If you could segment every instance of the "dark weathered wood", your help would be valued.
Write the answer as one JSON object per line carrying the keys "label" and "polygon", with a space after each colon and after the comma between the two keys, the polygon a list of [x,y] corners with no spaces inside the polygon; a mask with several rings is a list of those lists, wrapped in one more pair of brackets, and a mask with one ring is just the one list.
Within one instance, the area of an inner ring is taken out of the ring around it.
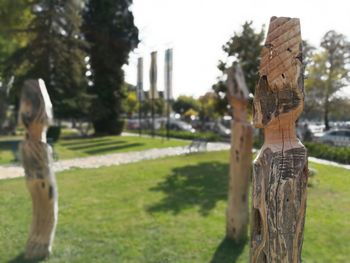
{"label": "dark weathered wood", "polygon": [[241,67],[238,64],[234,64],[228,71],[227,87],[228,91],[227,96],[230,104],[233,109],[233,120],[231,126],[231,144],[230,167],[228,201],[226,228],[226,234],[228,238],[238,241],[245,239],[247,236],[247,228],[249,215],[248,206],[248,190],[251,172],[252,150],[252,126],[247,119],[247,109],[249,94]]}
{"label": "dark weathered wood", "polygon": [[254,100],[254,123],[256,127],[263,128],[265,140],[261,150],[254,163],[253,185],[252,198],[253,203],[252,214],[251,252],[250,257],[251,262],[301,262],[301,256],[306,206],[306,196],[308,169],[307,164],[307,151],[296,136],[295,123],[303,109],[304,101],[303,73],[300,26],[299,18],[272,17],[270,23],[265,46],[262,51],[260,68],[259,72],[260,76]]}
{"label": "dark weathered wood", "polygon": [[57,197],[57,188],[52,163],[52,149],[46,142],[46,130],[52,119],[52,105],[43,80],[29,80],[25,82],[22,92],[19,116],[20,121],[26,130],[26,137],[20,147],[22,163],[25,170],[25,175],[27,187],[32,197],[33,213],[31,228],[25,253],[26,259],[32,259],[45,258],[50,254],[56,226],[58,210]]}

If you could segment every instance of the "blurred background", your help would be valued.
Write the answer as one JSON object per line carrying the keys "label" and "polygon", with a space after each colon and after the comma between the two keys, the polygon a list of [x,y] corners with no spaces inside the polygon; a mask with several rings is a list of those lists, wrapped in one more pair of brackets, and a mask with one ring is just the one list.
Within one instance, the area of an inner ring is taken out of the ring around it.
{"label": "blurred background", "polygon": [[[346,12],[348,4],[344,1],[321,2],[317,3],[295,1],[287,6],[277,1],[245,1],[238,3],[229,0],[207,1],[134,0],[102,1],[93,0],[47,1],[12,0],[0,2],[0,135],[21,135],[21,130],[17,125],[17,114],[20,91],[24,80],[30,78],[42,78],[45,82],[54,107],[55,125],[48,131],[55,142],[61,134],[81,136],[117,135],[126,132],[189,139],[199,139],[219,141],[230,141],[230,125],[233,113],[226,97],[226,70],[234,60],[242,65],[252,101],[258,76],[259,56],[265,37],[270,17],[274,15],[300,18],[303,38],[303,59],[305,66],[305,111],[297,123],[298,136],[306,142],[334,147],[350,147],[350,85],[350,60],[349,27],[350,19]],[[262,133],[255,131],[255,147],[261,145]],[[249,118],[253,115],[250,109]]]}

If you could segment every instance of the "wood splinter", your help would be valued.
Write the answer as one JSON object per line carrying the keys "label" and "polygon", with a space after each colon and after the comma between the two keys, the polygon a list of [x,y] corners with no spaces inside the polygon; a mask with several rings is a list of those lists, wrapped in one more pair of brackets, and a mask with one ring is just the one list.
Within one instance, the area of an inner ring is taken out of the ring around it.
{"label": "wood splinter", "polygon": [[25,259],[39,259],[48,257],[51,251],[57,220],[58,209],[57,196],[57,188],[53,170],[52,149],[46,142],[46,131],[48,126],[52,121],[52,105],[43,80],[27,80],[24,85],[21,96],[19,115],[20,123],[25,127],[26,131],[25,140],[21,143],[20,148],[22,162],[25,172],[26,184],[32,198],[32,204],[33,214],[31,228],[25,252]]}
{"label": "wood splinter", "polygon": [[304,102],[303,71],[300,26],[299,18],[272,17],[270,23],[265,45],[262,51],[259,73],[260,76],[254,100],[254,123],[256,127],[264,129],[264,143],[254,163],[252,199],[252,225],[250,262],[274,262],[278,263],[301,262],[301,256],[306,206],[306,197],[308,170],[306,149],[296,136],[295,123],[303,110]]}
{"label": "wood splinter", "polygon": [[249,215],[248,200],[248,190],[251,172],[252,150],[252,139],[253,129],[250,123],[247,119],[247,108],[249,96],[249,92],[245,81],[243,71],[238,63],[234,63],[231,68],[228,69],[227,90],[228,101],[233,109],[233,120],[231,124],[231,143],[230,166],[228,201],[226,227],[226,236],[230,239],[237,241],[237,242],[243,240],[247,237],[247,228]]}

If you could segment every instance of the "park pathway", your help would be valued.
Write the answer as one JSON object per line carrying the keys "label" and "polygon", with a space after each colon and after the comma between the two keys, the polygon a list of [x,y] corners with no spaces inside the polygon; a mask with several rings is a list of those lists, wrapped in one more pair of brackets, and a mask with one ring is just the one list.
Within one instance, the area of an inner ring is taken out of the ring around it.
{"label": "park pathway", "polygon": [[[184,155],[189,153],[189,146],[183,147],[158,148],[139,151],[120,153],[86,157],[64,160],[60,160],[54,163],[54,168],[55,172],[58,172],[75,168],[97,168],[107,166],[117,165],[141,161],[173,156]],[[0,180],[4,179],[20,177],[24,176],[24,171],[22,167],[18,165],[5,165],[0,167]],[[215,151],[227,150],[231,147],[229,143],[208,143],[206,151],[214,152]],[[350,170],[350,165],[345,165],[334,162],[311,157],[309,157],[309,161],[317,163],[335,166]]]}
{"label": "park pathway", "polygon": [[[171,156],[175,156],[187,154],[191,151],[188,146],[183,147],[157,148],[141,151],[137,151],[120,153],[103,155],[93,156],[64,160],[60,160],[54,163],[54,168],[55,172],[58,172],[75,168],[97,168],[107,166],[117,165],[136,162],[146,160],[161,158]],[[24,172],[23,168],[19,165],[7,165],[5,166],[0,166],[0,180],[3,179],[14,178],[24,176]],[[227,143],[208,143],[205,151],[215,151],[228,150],[231,146]]]}

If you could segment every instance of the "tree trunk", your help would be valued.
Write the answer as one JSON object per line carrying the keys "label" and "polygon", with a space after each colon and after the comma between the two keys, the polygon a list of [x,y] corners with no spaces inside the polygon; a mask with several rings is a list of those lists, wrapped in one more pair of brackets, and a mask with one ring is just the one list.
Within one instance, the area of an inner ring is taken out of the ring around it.
{"label": "tree trunk", "polygon": [[328,96],[326,96],[324,108],[324,117],[325,131],[328,131],[330,129],[328,116],[329,112],[329,107]]}
{"label": "tree trunk", "polygon": [[257,128],[264,128],[264,144],[254,164],[252,199],[252,224],[250,262],[281,262],[288,263],[301,262],[301,256],[306,206],[306,196],[308,169],[307,164],[307,151],[296,136],[295,123],[303,109],[304,98],[300,27],[299,19],[283,18],[272,17],[270,23],[266,44],[262,51],[262,56],[259,73],[260,77],[254,100],[254,123]]}
{"label": "tree trunk", "polygon": [[33,216],[30,232],[25,253],[25,258],[31,260],[45,258],[50,254],[54,237],[58,211],[57,194],[57,189],[52,162],[52,149],[46,142],[46,134],[47,126],[51,123],[52,111],[52,106],[43,81],[30,80],[25,82],[22,92],[20,110],[20,120],[25,127],[26,131],[26,138],[21,144],[20,149],[22,162],[25,172],[26,184],[32,198]]}
{"label": "tree trunk", "polygon": [[233,119],[231,127],[231,146],[230,167],[227,214],[226,223],[226,236],[230,239],[237,241],[244,240],[247,236],[247,226],[249,221],[248,194],[249,183],[251,176],[252,146],[252,137],[253,131],[252,126],[247,120],[248,91],[241,68],[238,64],[234,64],[229,70],[228,75],[227,87],[228,92],[227,96],[233,109]]}

